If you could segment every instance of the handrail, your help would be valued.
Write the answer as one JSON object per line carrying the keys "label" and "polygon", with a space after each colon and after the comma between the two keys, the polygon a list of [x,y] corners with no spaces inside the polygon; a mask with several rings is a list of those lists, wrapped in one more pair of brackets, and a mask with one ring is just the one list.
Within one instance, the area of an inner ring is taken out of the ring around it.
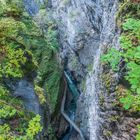
{"label": "handrail", "polygon": [[65,112],[64,109],[66,98],[67,88],[67,84],[66,80],[64,80],[66,85],[64,91],[64,93],[61,106],[61,113],[62,115],[71,126],[78,132],[81,138],[81,140],[85,140],[84,136],[80,129],[78,127],[69,117]]}

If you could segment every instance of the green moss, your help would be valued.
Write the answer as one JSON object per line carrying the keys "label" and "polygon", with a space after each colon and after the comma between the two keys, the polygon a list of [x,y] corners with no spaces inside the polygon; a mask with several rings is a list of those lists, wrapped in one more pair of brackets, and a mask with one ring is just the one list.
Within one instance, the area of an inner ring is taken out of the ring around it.
{"label": "green moss", "polygon": [[112,132],[108,130],[104,130],[103,134],[108,137],[111,137],[112,136]]}
{"label": "green moss", "polygon": [[111,116],[109,119],[109,121],[113,122],[117,122],[118,121],[120,117],[116,115],[117,116]]}
{"label": "green moss", "polygon": [[120,17],[120,16],[127,8],[130,4],[130,0],[124,0],[124,2],[120,4],[119,10],[117,11],[116,18],[116,22]]}
{"label": "green moss", "polygon": [[72,56],[71,59],[71,64],[74,69],[77,65],[78,61],[76,57]]}
{"label": "green moss", "polygon": [[[37,69],[37,64],[33,54],[30,49],[30,48],[38,43],[40,38],[42,38],[45,40],[42,36],[40,29],[35,25],[33,21],[28,15],[29,14],[24,14],[24,9],[21,1],[15,0],[6,0],[4,1],[0,1],[0,57],[0,118],[3,119],[3,125],[0,125],[0,139],[4,140],[6,139],[10,140],[27,139],[33,140],[37,133],[41,131],[40,120],[40,116],[37,115],[36,118],[34,113],[31,113],[24,110],[25,108],[22,102],[19,98],[13,96],[11,90],[7,89],[4,81],[5,77],[10,80],[12,79],[13,82],[20,78],[31,75],[31,73]],[[24,139],[23,137],[26,133],[27,130],[28,139],[25,135]],[[28,121],[30,121],[29,126],[29,130],[27,127]],[[3,129],[6,131],[8,127],[8,132],[4,132],[3,133]],[[37,87],[38,92],[42,91]],[[32,117],[35,117],[32,121]]]}
{"label": "green moss", "polygon": [[45,104],[46,103],[46,99],[44,93],[44,89],[36,85],[35,84],[35,88],[34,88],[37,95],[41,104]]}
{"label": "green moss", "polygon": [[80,13],[79,12],[75,10],[74,12],[74,10],[70,12],[69,15],[70,19],[73,19],[80,15]]}
{"label": "green moss", "polygon": [[56,136],[53,134],[55,134],[54,130],[51,125],[49,125],[48,130],[48,132],[47,132],[50,140],[57,140]]}
{"label": "green moss", "polygon": [[86,81],[87,80],[83,79],[81,84],[82,90],[85,94],[86,91]]}
{"label": "green moss", "polygon": [[112,82],[112,76],[110,72],[106,73],[103,73],[101,77],[103,82],[104,83],[106,88],[108,92],[109,93]]}
{"label": "green moss", "polygon": [[91,72],[93,69],[93,64],[89,64],[87,67],[88,72]]}
{"label": "green moss", "polygon": [[63,4],[66,5],[72,0],[63,0]]}
{"label": "green moss", "polygon": [[103,95],[100,95],[99,100],[101,106],[103,106],[105,101],[105,99]]}

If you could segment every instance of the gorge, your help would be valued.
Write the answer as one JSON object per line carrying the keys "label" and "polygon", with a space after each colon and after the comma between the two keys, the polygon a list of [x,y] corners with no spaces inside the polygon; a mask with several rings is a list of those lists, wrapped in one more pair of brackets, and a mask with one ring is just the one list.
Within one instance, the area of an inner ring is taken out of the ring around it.
{"label": "gorge", "polygon": [[[129,67],[127,63],[133,61],[138,65],[140,57],[139,49],[140,41],[140,5],[139,1],[122,0],[23,0],[21,5],[18,1],[0,0],[1,7],[0,8],[0,35],[1,39],[0,58],[0,115],[0,140],[92,140],[140,140],[139,131],[140,131],[139,96],[135,96],[139,93],[139,75],[140,67],[137,67],[136,71],[129,73],[136,65]],[[7,105],[11,107],[6,116],[3,110],[7,109]],[[130,80],[137,77],[133,82]],[[6,51],[4,51],[3,46],[6,47]],[[132,75],[137,72],[137,76]],[[134,82],[138,84],[133,86]],[[11,50],[7,48],[11,47]]]}

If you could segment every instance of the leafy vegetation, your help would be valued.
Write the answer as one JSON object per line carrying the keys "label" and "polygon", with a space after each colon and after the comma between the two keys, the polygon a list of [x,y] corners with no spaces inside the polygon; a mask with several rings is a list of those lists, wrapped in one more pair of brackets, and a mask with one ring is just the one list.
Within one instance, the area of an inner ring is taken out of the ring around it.
{"label": "leafy vegetation", "polygon": [[126,19],[122,26],[123,32],[121,35],[120,40],[121,47],[120,50],[116,50],[115,48],[111,48],[106,55],[103,56],[102,59],[104,62],[109,64],[113,70],[118,71],[120,70],[121,72],[123,69],[124,74],[124,78],[129,82],[131,88],[129,90],[126,94],[125,96],[120,99],[120,102],[123,103],[125,109],[133,108],[135,111],[140,110],[140,101],[139,103],[140,95],[140,45],[140,21],[139,19],[129,18],[127,19]]}
{"label": "leafy vegetation", "polygon": [[[50,66],[50,60],[57,44],[57,41],[53,31],[50,29],[44,37],[42,30],[40,30],[36,24],[28,14],[24,11],[24,7],[22,5],[22,1],[10,0],[6,0],[4,1],[0,1],[0,119],[2,123],[0,126],[0,139],[3,140],[28,140],[26,139],[34,140],[37,134],[42,131],[42,128],[40,122],[41,119],[39,115],[36,115],[32,113],[25,111],[22,101],[13,96],[10,90],[6,88],[5,79],[10,79],[15,80],[13,79],[21,78],[28,75],[28,76],[39,68],[37,63],[41,62],[42,67],[47,64],[42,74],[41,69],[38,69],[38,74],[40,70],[42,81],[46,79],[49,74],[56,70],[55,66],[53,66],[58,64],[53,60],[52,64]],[[36,85],[35,88],[37,94],[40,100],[40,103],[43,104],[46,102],[46,98],[44,92],[42,88]],[[48,60],[45,64],[41,59]],[[42,53],[44,53],[43,57],[39,58]],[[37,54],[39,50],[41,50],[37,56]],[[44,51],[48,52],[46,55]],[[49,67],[52,65],[50,69]],[[47,57],[48,59],[44,58]],[[39,84],[42,86],[44,85]]]}
{"label": "leafy vegetation", "polygon": [[21,7],[19,6],[21,3],[16,1],[12,2],[7,1],[6,0],[4,4],[3,1],[0,1],[1,2],[0,4],[2,8],[2,10],[0,14],[1,15],[0,20],[0,47],[1,45],[0,52],[1,56],[0,57],[0,76],[1,78],[14,77],[22,77],[24,74],[27,67],[26,67],[29,62],[29,60],[31,64],[35,69],[35,65],[34,61],[30,60],[27,59],[27,57],[30,57],[32,60],[31,52],[30,54],[29,50],[27,51],[25,36],[25,35],[30,33],[29,29],[28,31],[28,26],[22,21],[23,11],[20,10]]}
{"label": "leafy vegetation", "polygon": [[[56,103],[59,89],[59,85],[61,74],[60,69],[56,60],[56,52],[58,48],[57,32],[55,30],[55,24],[47,19],[47,21],[44,21],[43,26],[38,25],[37,21],[33,20],[24,10],[22,1],[14,0],[0,0],[0,120],[3,122],[0,126],[0,139],[3,140],[9,139],[12,140],[34,140],[37,134],[42,131],[41,120],[40,116],[35,114],[31,112],[27,112],[25,109],[22,101],[13,96],[12,91],[6,87],[5,80],[8,79],[14,81],[21,78],[26,77],[34,82],[35,86],[35,92],[39,99],[41,105],[46,105],[46,93],[49,98],[51,107],[53,113]],[[37,77],[35,78],[31,76],[36,73]],[[43,19],[46,18],[43,14]]]}
{"label": "leafy vegetation", "polygon": [[33,140],[34,138],[34,136],[38,134],[38,131],[39,133],[42,129],[42,127],[40,125],[40,116],[39,115],[35,115],[37,116],[33,118],[29,123],[28,129],[26,131],[26,136],[23,136],[27,139],[31,138],[29,139]]}
{"label": "leafy vegetation", "polygon": [[[14,99],[10,100],[12,96],[13,95],[10,95],[8,91],[1,86],[0,89],[0,118],[3,123],[3,124],[0,125],[0,139],[3,140],[9,139],[12,140],[25,140],[29,139],[33,140],[34,138],[42,129],[40,122],[40,116],[38,115],[34,116],[31,120],[29,119],[33,116],[29,114],[26,114],[25,116],[25,112],[21,107],[21,106],[19,107],[20,103],[21,105],[23,104],[19,102],[18,99]],[[26,126],[27,128],[27,123],[29,120],[29,125],[27,129]],[[11,124],[13,120],[13,125],[15,125],[16,126],[12,126]],[[10,101],[10,102],[7,101],[11,100]],[[19,123],[22,122],[21,124]]]}
{"label": "leafy vegetation", "polygon": [[[51,107],[51,112],[53,112],[55,108],[57,100],[59,89],[60,80],[61,76],[61,70],[58,64],[57,59],[56,53],[59,47],[58,40],[58,35],[56,31],[56,25],[53,21],[48,19],[47,17],[46,11],[42,11],[41,9],[41,11],[38,16],[39,16],[40,20],[38,22],[40,23],[38,23],[41,27],[42,28],[45,39],[45,43],[42,39],[38,46],[34,46],[31,48],[34,55],[39,65],[38,68],[39,66],[37,73],[36,84],[41,87],[44,87],[46,93]],[[43,23],[43,28],[42,26]],[[47,27],[47,32],[46,30]],[[37,18],[38,20],[38,17]]]}
{"label": "leafy vegetation", "polygon": [[41,104],[45,104],[46,102],[46,98],[45,97],[43,88],[39,87],[40,86],[35,85],[35,91],[38,96],[39,100]]}
{"label": "leafy vegetation", "polygon": [[138,132],[139,132],[136,136],[136,140],[140,140],[140,125],[138,125]]}
{"label": "leafy vegetation", "polygon": [[37,132],[41,132],[42,131],[42,127],[40,125],[40,117],[39,115],[35,115],[37,116],[35,117],[31,120],[30,121],[27,129],[25,135],[21,136],[17,134],[17,135],[12,134],[11,130],[10,129],[9,125],[5,124],[4,125],[0,125],[0,139],[3,140],[26,140],[31,139],[29,140],[34,140],[35,136],[39,133]]}
{"label": "leafy vegetation", "polygon": [[120,60],[121,56],[119,51],[114,48],[110,48],[112,49],[109,49],[106,55],[102,56],[101,60],[103,60],[101,61],[107,64],[108,62],[109,64],[114,71],[118,71],[119,69],[118,65],[119,65]]}
{"label": "leafy vegetation", "polygon": [[[120,39],[120,48],[121,49],[117,50],[114,48],[109,49],[107,52],[101,59],[103,63],[110,66],[113,71],[120,73],[122,80],[121,78],[120,84],[122,84],[124,89],[122,93],[119,89],[118,92],[119,98],[119,102],[123,105],[124,109],[130,111],[131,113],[140,111],[140,17],[140,5],[136,3],[139,1],[132,1],[132,2],[125,0],[127,1],[123,3],[117,16],[121,16],[119,18],[119,25],[121,25],[122,29],[122,31]],[[138,125],[138,133],[136,137],[136,140],[140,140],[140,128]]]}

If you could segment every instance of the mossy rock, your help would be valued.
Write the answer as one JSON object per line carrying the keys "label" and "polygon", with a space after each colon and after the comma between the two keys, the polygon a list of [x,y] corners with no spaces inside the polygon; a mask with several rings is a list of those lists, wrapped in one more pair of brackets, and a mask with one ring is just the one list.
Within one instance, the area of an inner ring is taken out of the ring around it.
{"label": "mossy rock", "polygon": [[46,98],[44,94],[44,89],[36,85],[35,86],[34,90],[35,88],[35,92],[39,99],[40,104],[42,105],[46,103]]}
{"label": "mossy rock", "polygon": [[104,136],[109,137],[113,136],[112,135],[112,132],[108,130],[104,130],[103,132]]}
{"label": "mossy rock", "polygon": [[110,89],[112,85],[113,80],[112,75],[111,73],[103,73],[101,77],[104,84],[109,94],[110,90]]}

